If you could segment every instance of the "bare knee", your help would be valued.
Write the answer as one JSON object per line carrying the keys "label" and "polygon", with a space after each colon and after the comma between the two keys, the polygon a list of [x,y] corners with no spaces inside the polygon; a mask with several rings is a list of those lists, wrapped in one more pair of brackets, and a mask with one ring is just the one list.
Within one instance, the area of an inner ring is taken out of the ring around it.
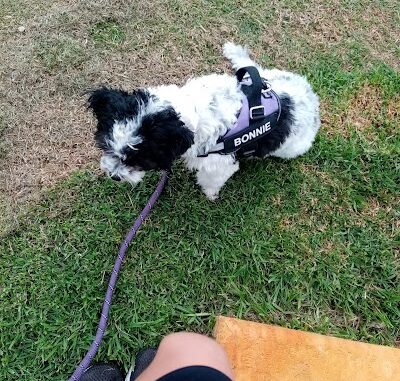
{"label": "bare knee", "polygon": [[174,333],[167,336],[162,340],[159,347],[159,351],[165,351],[176,356],[186,358],[188,357],[201,359],[216,358],[227,360],[227,356],[223,348],[214,340],[204,335],[186,332],[181,332],[177,333]]}
{"label": "bare knee", "polygon": [[233,379],[233,373],[227,355],[221,346],[214,340],[205,336],[193,333],[182,332],[168,335],[162,340],[157,351],[157,355],[149,367],[143,374],[143,381],[153,379],[169,373],[175,370],[190,366],[207,366],[218,370],[225,374],[229,377]]}

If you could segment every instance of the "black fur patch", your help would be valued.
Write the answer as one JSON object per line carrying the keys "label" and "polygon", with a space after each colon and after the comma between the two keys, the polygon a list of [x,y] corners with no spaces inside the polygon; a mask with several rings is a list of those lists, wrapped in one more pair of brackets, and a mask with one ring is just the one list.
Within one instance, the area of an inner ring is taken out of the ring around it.
{"label": "black fur patch", "polygon": [[262,138],[257,141],[258,145],[256,150],[253,154],[253,156],[260,157],[262,158],[279,148],[279,147],[286,139],[289,135],[291,126],[293,123],[293,115],[292,111],[293,107],[293,103],[291,99],[288,95],[284,95],[280,97],[281,109],[281,113],[280,118],[277,124],[273,130],[268,134]]}
{"label": "black fur patch", "polygon": [[137,150],[131,151],[126,162],[128,166],[138,166],[142,169],[146,170],[155,169],[169,169],[174,161],[180,156],[187,151],[194,142],[194,136],[193,132],[189,130],[179,118],[179,116],[171,106],[159,112],[145,116],[137,133],[143,138],[143,142],[136,146]]}

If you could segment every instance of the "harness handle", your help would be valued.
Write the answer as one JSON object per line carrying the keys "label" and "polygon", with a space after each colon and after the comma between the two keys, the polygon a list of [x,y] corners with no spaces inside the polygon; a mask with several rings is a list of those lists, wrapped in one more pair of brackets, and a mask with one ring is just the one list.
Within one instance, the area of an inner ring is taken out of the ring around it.
{"label": "harness handle", "polygon": [[249,104],[249,121],[250,125],[256,122],[260,119],[264,117],[264,106],[262,105],[260,96],[264,86],[263,81],[256,67],[252,66],[246,66],[248,67],[243,67],[236,71],[236,76],[238,81],[242,82],[244,76],[247,72],[251,78],[252,84],[248,86],[242,86],[242,90],[245,94],[248,100]]}

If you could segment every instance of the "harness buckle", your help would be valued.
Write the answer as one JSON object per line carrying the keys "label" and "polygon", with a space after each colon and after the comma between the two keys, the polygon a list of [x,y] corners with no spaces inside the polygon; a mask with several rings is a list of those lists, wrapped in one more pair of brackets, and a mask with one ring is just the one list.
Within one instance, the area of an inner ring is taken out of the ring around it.
{"label": "harness buckle", "polygon": [[264,117],[264,106],[262,105],[257,106],[251,107],[249,111],[250,119],[259,119]]}

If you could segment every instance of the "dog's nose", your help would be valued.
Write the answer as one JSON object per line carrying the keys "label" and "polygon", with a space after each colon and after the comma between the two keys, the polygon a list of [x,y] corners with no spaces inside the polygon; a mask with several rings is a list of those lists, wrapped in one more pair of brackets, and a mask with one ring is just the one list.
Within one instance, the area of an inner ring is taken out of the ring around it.
{"label": "dog's nose", "polygon": [[113,175],[112,174],[111,179],[115,181],[120,181],[121,179],[122,178],[117,175]]}

